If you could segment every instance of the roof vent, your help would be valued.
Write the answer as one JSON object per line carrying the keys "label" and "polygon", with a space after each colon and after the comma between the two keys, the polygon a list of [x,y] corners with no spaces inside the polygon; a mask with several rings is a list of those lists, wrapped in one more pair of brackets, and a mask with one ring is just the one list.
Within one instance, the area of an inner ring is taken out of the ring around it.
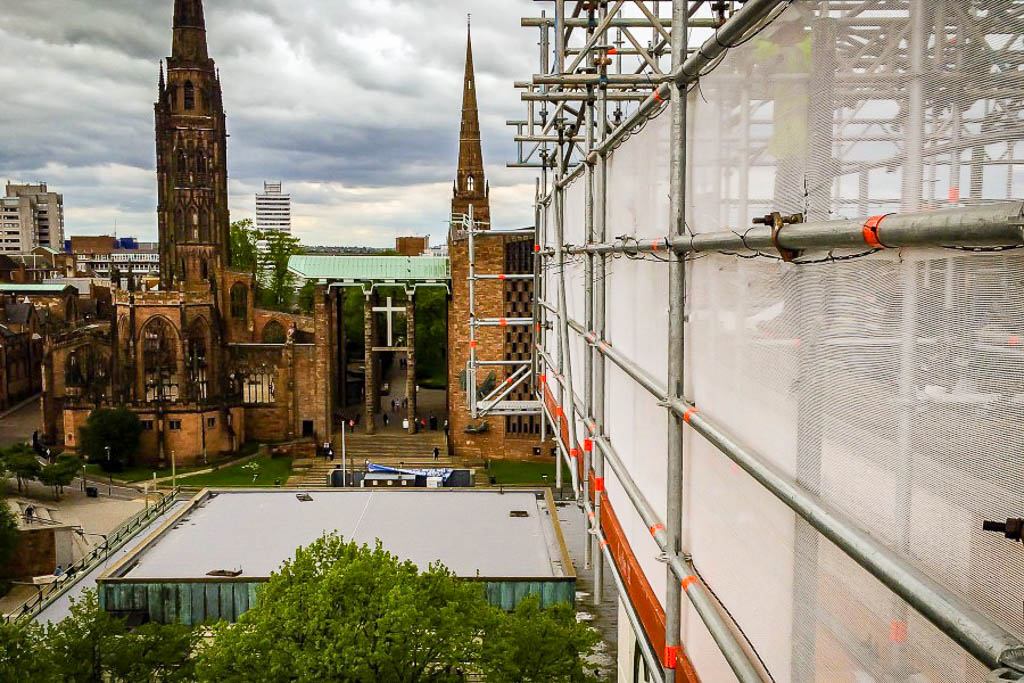
{"label": "roof vent", "polygon": [[509,512],[509,516],[515,518],[522,518],[529,517],[528,511],[524,510],[513,510]]}
{"label": "roof vent", "polygon": [[307,493],[300,493],[295,495],[298,501],[305,502],[309,502],[313,500],[311,496]]}

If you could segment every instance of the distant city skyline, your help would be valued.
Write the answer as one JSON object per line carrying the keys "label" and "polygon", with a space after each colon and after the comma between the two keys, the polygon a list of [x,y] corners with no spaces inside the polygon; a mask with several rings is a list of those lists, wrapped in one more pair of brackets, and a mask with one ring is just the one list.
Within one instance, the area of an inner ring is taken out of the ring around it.
{"label": "distant city skyline", "polygon": [[[271,0],[218,0],[206,3],[210,46],[221,72],[229,130],[229,197],[232,220],[255,217],[253,198],[267,178],[281,179],[292,197],[293,234],[309,245],[393,246],[397,235],[428,234],[433,245],[443,241],[458,156],[458,133],[467,11],[472,13],[482,134],[495,225],[516,226],[532,222],[533,174],[504,167],[514,150],[505,120],[522,116],[513,80],[534,69],[534,38],[518,21],[533,10],[530,0],[498,3],[444,1],[426,6],[308,0],[300,12],[282,11]],[[0,56],[10,68],[0,78],[5,90],[5,116],[0,122],[0,182],[44,182],[65,197],[66,235],[119,233],[156,240],[156,201],[153,108],[160,60],[170,52],[166,31],[174,2],[161,0],[145,7],[131,0],[113,0],[87,10],[73,0],[41,0],[29,6],[15,0],[0,0]],[[49,18],[44,27],[34,19],[42,12]]]}

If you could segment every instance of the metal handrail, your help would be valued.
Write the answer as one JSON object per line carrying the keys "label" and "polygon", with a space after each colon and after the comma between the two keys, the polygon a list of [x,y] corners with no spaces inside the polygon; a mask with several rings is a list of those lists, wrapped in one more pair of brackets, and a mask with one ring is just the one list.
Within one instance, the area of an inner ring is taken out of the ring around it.
{"label": "metal handrail", "polygon": [[154,518],[164,513],[176,499],[180,489],[176,488],[163,495],[159,501],[132,516],[109,534],[101,545],[94,548],[89,554],[70,565],[65,573],[57,577],[55,581],[40,587],[36,595],[19,605],[13,612],[3,615],[4,623],[11,624],[32,620],[46,607],[66,592],[100,563],[105,561],[143,528]]}

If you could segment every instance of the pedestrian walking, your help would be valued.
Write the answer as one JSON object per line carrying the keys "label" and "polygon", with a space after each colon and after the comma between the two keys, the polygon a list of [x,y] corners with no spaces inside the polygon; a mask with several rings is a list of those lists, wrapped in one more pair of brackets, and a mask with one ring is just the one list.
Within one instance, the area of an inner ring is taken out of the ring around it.
{"label": "pedestrian walking", "polygon": [[433,450],[433,458],[435,462],[438,461],[440,452],[439,447],[435,446]]}
{"label": "pedestrian walking", "polygon": [[54,573],[55,576],[60,576],[64,574],[63,570],[62,565],[57,565],[56,569]]}
{"label": "pedestrian walking", "polygon": [[335,460],[335,455],[333,449],[333,447],[329,446],[328,449],[328,455],[331,461]]}
{"label": "pedestrian walking", "polygon": [[25,509],[24,513],[27,521],[30,525],[33,520],[34,510],[34,506],[28,505]]}
{"label": "pedestrian walking", "polygon": [[387,427],[389,423],[389,418],[387,413],[386,412],[382,414],[383,422],[384,427]]}
{"label": "pedestrian walking", "polygon": [[348,423],[349,431],[350,433],[354,433],[355,421],[353,418],[349,418]]}

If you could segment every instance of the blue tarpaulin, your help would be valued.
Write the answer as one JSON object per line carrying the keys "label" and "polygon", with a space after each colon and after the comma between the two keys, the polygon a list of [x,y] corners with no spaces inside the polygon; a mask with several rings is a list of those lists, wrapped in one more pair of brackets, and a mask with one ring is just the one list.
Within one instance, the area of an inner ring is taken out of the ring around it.
{"label": "blue tarpaulin", "polygon": [[397,468],[368,463],[367,468],[368,472],[387,472],[414,475],[428,477],[440,477],[445,484],[455,470],[451,468],[419,469],[411,469]]}

